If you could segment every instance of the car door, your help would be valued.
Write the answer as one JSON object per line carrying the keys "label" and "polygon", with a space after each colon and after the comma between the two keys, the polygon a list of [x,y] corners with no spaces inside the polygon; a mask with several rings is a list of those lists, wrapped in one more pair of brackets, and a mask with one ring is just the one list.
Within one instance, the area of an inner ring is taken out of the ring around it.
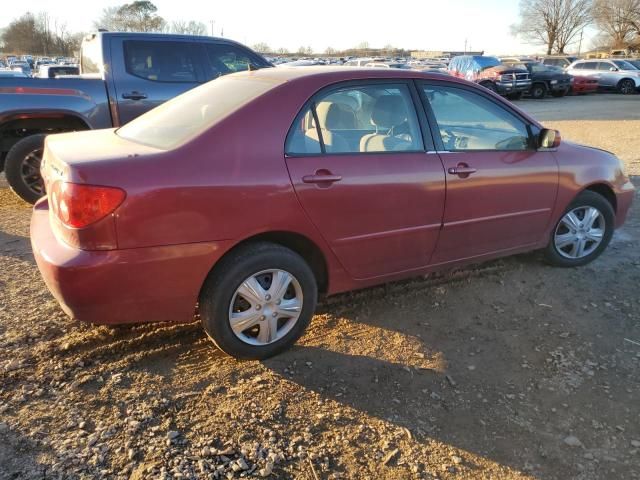
{"label": "car door", "polygon": [[158,38],[140,39],[113,37],[112,42],[112,55],[116,55],[112,62],[120,126],[149,110],[205,81],[203,70],[205,59],[202,45],[178,39],[169,40]]}
{"label": "car door", "polygon": [[550,221],[558,186],[558,165],[551,151],[539,151],[534,148],[530,127],[524,119],[506,105],[481,91],[463,86],[453,86],[438,82],[425,82],[420,88],[434,134],[436,145],[445,168],[447,185],[447,194],[442,231],[432,259],[433,264],[444,263],[497,253],[534,245],[539,242]]}
{"label": "car door", "polygon": [[[620,76],[617,72],[617,68],[612,62],[602,61],[598,62],[599,82],[600,86],[611,87],[617,85],[617,78]],[[616,69],[615,71],[610,70],[615,67]]]}
{"label": "car door", "polygon": [[[425,138],[422,134],[414,102],[418,98],[413,85],[408,82],[384,82],[372,81],[343,84],[317,94],[298,116],[289,133],[286,149],[286,163],[296,192],[303,208],[347,271],[356,279],[373,278],[423,267],[428,264],[440,231],[445,197],[445,183],[443,167],[436,153],[425,151]],[[427,149],[432,151],[432,145],[427,141]]]}

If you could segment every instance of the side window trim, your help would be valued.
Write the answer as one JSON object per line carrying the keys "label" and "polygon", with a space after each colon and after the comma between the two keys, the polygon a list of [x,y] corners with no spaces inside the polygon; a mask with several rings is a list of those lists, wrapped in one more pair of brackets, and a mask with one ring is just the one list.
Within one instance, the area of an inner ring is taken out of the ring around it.
{"label": "side window trim", "polygon": [[[298,112],[286,135],[285,140],[284,151],[286,157],[306,157],[324,155],[338,156],[351,155],[381,155],[390,154],[425,153],[427,150],[427,144],[420,119],[420,109],[416,102],[412,88],[415,88],[412,79],[407,79],[399,78],[397,79],[364,79],[341,81],[324,87],[314,93],[304,104]],[[418,127],[421,132],[420,138],[422,142],[422,148],[417,150],[395,151],[361,152],[327,152],[321,134],[321,130],[315,109],[316,101],[319,97],[327,96],[342,90],[360,87],[375,86],[375,85],[404,86],[409,93],[410,105],[413,105],[414,112],[418,121]],[[288,148],[296,127],[302,119],[308,110],[311,110],[320,141],[321,153],[298,153],[290,152]],[[434,148],[432,144],[430,148]]]}
{"label": "side window trim", "polygon": [[[473,93],[485,98],[490,101],[494,101],[491,97],[478,89],[466,87],[465,85],[452,84],[449,82],[444,82],[436,80],[417,80],[417,86],[418,92],[422,100],[423,107],[430,124],[436,147],[437,153],[460,153],[490,151],[515,151],[513,150],[466,150],[450,151],[445,148],[435,115],[429,101],[424,92],[423,86],[437,86],[457,89]],[[535,150],[534,127],[530,122],[515,111],[511,111],[503,105],[497,102],[493,103],[500,108],[500,109],[517,120],[523,122],[528,134],[528,147],[526,151],[530,151]]]}

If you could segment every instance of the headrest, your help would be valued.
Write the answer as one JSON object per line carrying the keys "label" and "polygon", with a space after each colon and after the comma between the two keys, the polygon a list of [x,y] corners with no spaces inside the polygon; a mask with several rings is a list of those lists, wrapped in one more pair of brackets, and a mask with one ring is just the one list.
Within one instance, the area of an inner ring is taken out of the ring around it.
{"label": "headrest", "polygon": [[397,95],[384,95],[377,99],[372,111],[371,122],[378,127],[390,129],[403,123],[406,119],[406,109],[401,97]]}
{"label": "headrest", "polygon": [[316,105],[316,113],[321,126],[329,130],[336,129],[355,129],[355,113],[348,105],[326,101],[323,101]]}

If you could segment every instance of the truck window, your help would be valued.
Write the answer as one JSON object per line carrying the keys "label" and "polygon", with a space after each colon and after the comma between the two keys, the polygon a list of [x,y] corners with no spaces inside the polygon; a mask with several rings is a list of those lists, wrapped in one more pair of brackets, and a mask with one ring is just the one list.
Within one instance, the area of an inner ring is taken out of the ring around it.
{"label": "truck window", "polygon": [[197,67],[196,52],[200,51],[198,47],[188,43],[180,42],[130,40],[124,42],[125,70],[130,74],[143,79],[160,82],[194,82],[198,81],[196,71]]}
{"label": "truck window", "polygon": [[270,66],[269,63],[252,52],[239,46],[227,44],[218,44],[210,43],[205,46],[209,60],[209,69],[207,72],[207,78],[210,79],[223,75],[240,71],[244,71],[248,69],[250,64],[255,69]]}
{"label": "truck window", "polygon": [[81,51],[81,72],[84,74],[90,74],[101,73],[102,58],[101,45],[99,39],[99,37],[94,35],[86,38],[83,41]]}

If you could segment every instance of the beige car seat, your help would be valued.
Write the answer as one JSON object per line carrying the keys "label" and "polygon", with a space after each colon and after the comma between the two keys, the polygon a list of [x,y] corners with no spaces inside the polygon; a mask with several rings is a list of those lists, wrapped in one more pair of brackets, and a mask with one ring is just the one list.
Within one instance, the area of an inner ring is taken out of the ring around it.
{"label": "beige car seat", "polygon": [[[347,141],[340,135],[339,130],[352,130],[356,128],[356,123],[355,114],[352,108],[346,104],[336,103],[328,101],[322,101],[316,105],[316,112],[320,126],[323,141],[327,152],[349,152],[352,150],[349,146]],[[306,130],[306,136],[319,142],[317,129],[314,127]]]}
{"label": "beige car seat", "polygon": [[374,105],[371,116],[371,123],[376,126],[376,133],[365,135],[360,142],[360,152],[396,151],[408,150],[412,149],[412,142],[407,139],[407,135],[399,136],[394,136],[393,130],[404,123],[407,119],[406,108],[401,97],[394,95],[385,95],[378,98]]}

